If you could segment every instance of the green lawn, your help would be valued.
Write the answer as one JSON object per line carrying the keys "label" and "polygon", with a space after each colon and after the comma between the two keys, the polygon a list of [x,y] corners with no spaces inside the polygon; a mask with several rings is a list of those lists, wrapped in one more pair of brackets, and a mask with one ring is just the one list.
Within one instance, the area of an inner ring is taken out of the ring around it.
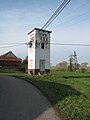
{"label": "green lawn", "polygon": [[[22,78],[33,84],[39,88],[42,92],[49,100],[55,109],[57,110],[64,120],[89,120],[90,118],[90,74],[89,72],[81,73],[67,72],[57,71],[53,71],[52,70],[51,75],[45,76],[30,76],[26,74],[20,73],[3,73],[3,75],[10,75],[16,77]],[[0,74],[2,74],[1,72]]]}

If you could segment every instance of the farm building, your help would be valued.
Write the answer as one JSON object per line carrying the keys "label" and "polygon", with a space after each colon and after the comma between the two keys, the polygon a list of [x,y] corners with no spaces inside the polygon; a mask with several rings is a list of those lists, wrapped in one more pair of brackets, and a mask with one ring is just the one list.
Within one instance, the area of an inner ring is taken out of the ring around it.
{"label": "farm building", "polygon": [[20,68],[21,63],[21,59],[17,58],[13,53],[14,52],[10,51],[0,56],[0,71],[13,71],[21,69]]}
{"label": "farm building", "polygon": [[36,28],[34,29],[30,32],[28,34],[28,73],[31,74],[43,74],[50,73],[50,35],[51,31],[49,31],[41,29]]}

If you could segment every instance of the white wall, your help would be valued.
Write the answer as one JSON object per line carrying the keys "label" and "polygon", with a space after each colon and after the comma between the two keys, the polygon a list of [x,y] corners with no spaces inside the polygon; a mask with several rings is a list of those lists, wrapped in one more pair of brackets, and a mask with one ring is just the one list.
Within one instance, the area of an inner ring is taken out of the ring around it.
{"label": "white wall", "polygon": [[35,69],[35,35],[35,31],[34,31],[28,35],[28,43],[31,41],[31,38],[34,38],[33,40],[34,40],[33,44],[31,48],[29,47],[29,43],[28,46],[28,69]]}
{"label": "white wall", "polygon": [[[41,47],[41,43],[38,48],[36,48],[35,53],[36,63],[36,67],[35,65],[36,69],[39,69],[39,61],[41,60],[45,60],[45,69],[50,69],[50,43],[49,45],[50,41],[50,34],[48,32],[44,32],[47,36],[48,44],[46,48],[46,43],[43,50]],[[40,36],[39,35],[36,39],[38,39],[36,40],[40,42],[41,40]],[[37,32],[38,34],[38,29]]]}
{"label": "white wall", "polygon": [[[41,33],[45,33],[47,37],[48,43],[48,47],[45,46],[43,50],[41,47],[41,36],[39,36],[38,32],[40,32],[36,29],[29,34],[28,35],[28,41],[29,43],[32,39],[31,38],[35,39],[34,40],[34,42],[31,48],[28,46],[28,69],[39,69],[40,65],[39,67],[39,61],[41,60],[45,60],[45,69],[50,69],[50,43],[49,45],[50,41],[50,35],[47,31],[45,32],[40,31]],[[35,44],[36,40],[39,44],[37,45],[40,45],[36,48],[35,49]]]}
{"label": "white wall", "polygon": [[44,50],[46,49],[38,49],[37,48],[35,57],[36,59],[36,69],[39,69],[39,63],[40,59],[43,60],[45,60],[45,69],[50,69],[50,50],[48,49]]}

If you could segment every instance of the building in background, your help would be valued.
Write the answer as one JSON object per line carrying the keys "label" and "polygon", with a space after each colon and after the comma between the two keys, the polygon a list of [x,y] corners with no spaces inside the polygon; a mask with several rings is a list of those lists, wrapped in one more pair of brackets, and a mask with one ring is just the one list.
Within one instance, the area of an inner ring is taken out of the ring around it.
{"label": "building in background", "polygon": [[12,51],[10,51],[0,56],[0,71],[15,71],[20,70],[21,64],[21,62],[22,60],[18,58],[14,55]]}
{"label": "building in background", "polygon": [[35,74],[33,75],[38,74],[43,74],[50,73],[50,35],[51,31],[49,31],[41,29],[36,28],[34,29],[30,32],[28,34],[28,73],[31,74]]}

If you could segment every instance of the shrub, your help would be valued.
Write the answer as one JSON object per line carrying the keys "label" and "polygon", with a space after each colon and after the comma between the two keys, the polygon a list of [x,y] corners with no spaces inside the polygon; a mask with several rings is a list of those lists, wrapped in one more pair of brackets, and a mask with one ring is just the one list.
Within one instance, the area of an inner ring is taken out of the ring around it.
{"label": "shrub", "polygon": [[83,67],[79,70],[84,73],[85,72],[87,72],[87,68]]}

